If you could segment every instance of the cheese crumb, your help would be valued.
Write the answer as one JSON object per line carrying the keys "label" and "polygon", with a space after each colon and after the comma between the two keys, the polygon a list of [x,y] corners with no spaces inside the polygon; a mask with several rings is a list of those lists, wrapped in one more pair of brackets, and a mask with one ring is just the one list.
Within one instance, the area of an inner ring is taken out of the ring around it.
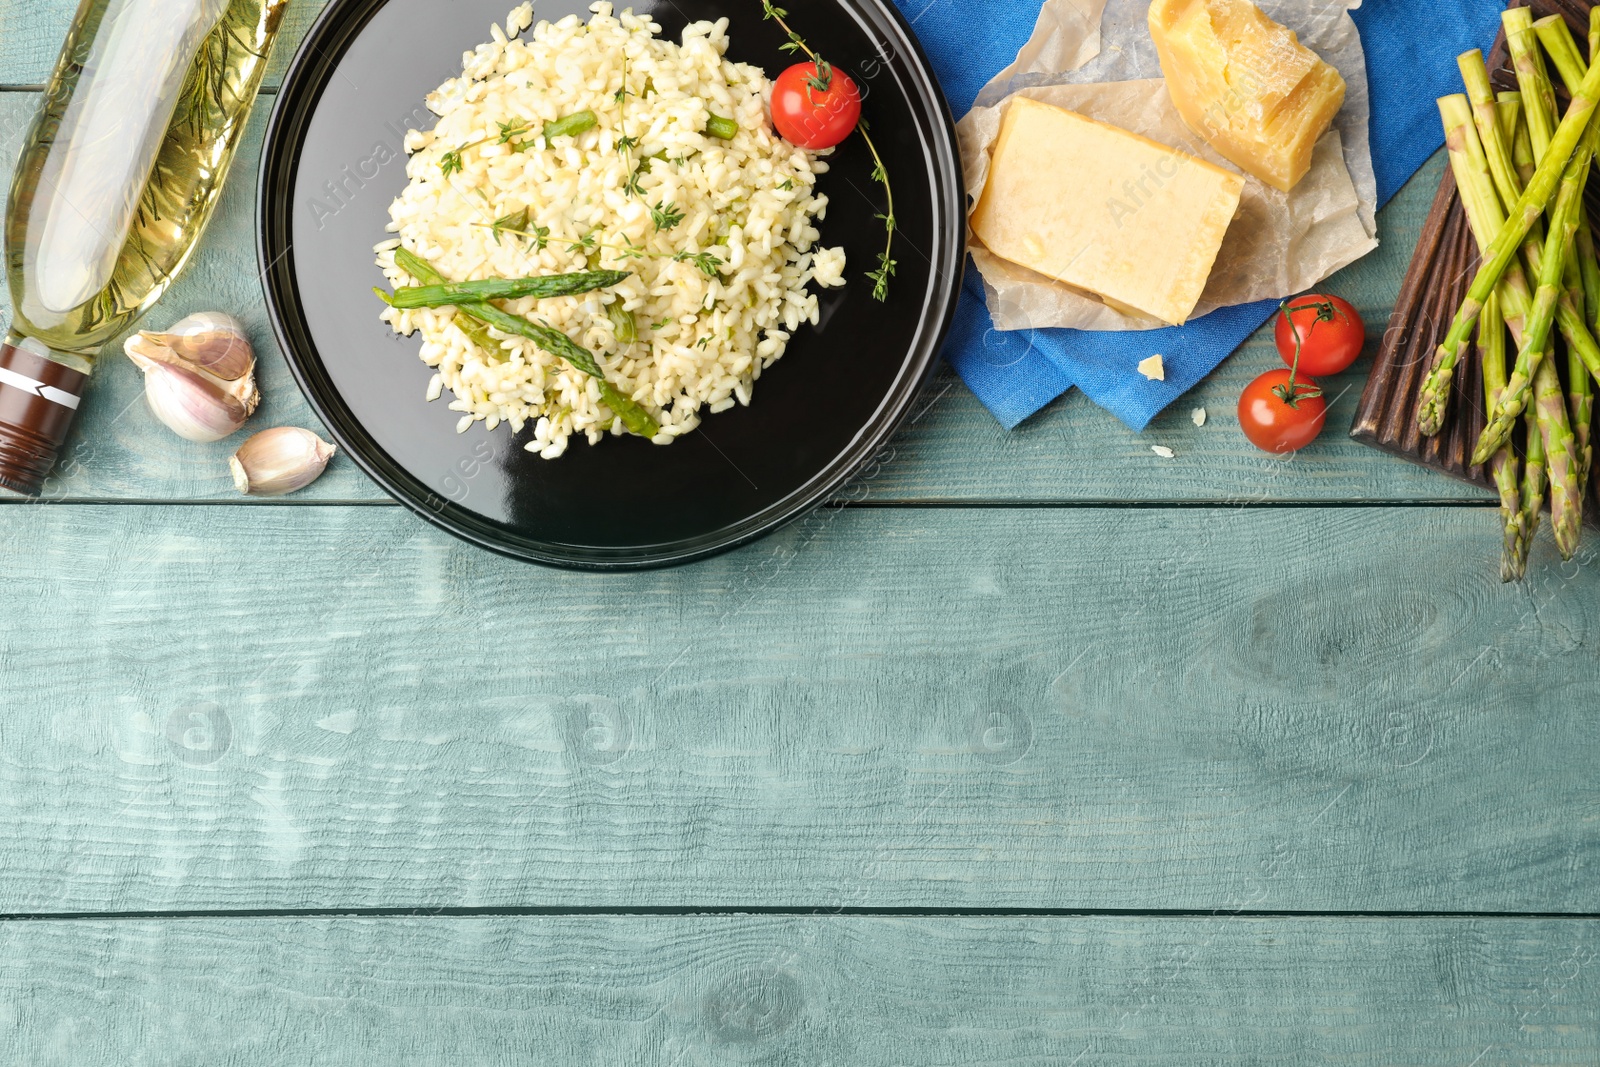
{"label": "cheese crumb", "polygon": [[1196,427],[1203,427],[1207,420],[1207,412],[1204,406],[1193,410],[1191,417],[1193,422]]}
{"label": "cheese crumb", "polygon": [[1142,361],[1138,366],[1139,372],[1148,379],[1154,381],[1165,381],[1163,357],[1158,353]]}
{"label": "cheese crumb", "polygon": [[1176,455],[1175,451],[1168,446],[1155,445],[1150,448],[1157,456],[1166,459],[1173,459]]}

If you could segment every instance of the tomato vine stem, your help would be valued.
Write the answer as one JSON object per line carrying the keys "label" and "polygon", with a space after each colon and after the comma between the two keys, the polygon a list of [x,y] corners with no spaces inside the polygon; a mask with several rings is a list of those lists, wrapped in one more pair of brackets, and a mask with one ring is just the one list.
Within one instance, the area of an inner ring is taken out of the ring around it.
{"label": "tomato vine stem", "polygon": [[[874,215],[884,222],[886,233],[885,250],[878,256],[878,269],[866,273],[866,277],[874,283],[873,298],[880,302],[886,302],[890,280],[897,272],[897,262],[893,257],[895,232],[897,227],[892,187],[886,166],[870,134],[868,123],[863,117],[857,125],[874,161],[872,180],[884,185],[887,202],[886,212]],[[775,21],[788,37],[788,43],[782,46],[783,51],[804,53],[814,65],[816,73],[807,80],[807,91],[827,92],[833,82],[834,68],[815,51],[786,23],[787,11],[774,5],[770,0],[761,0],[765,19]]]}

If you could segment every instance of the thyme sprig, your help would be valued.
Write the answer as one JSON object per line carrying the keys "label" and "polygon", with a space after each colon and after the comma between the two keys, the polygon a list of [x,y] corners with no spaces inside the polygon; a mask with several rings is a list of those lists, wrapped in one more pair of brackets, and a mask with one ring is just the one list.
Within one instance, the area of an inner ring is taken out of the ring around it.
{"label": "thyme sprig", "polygon": [[502,235],[523,236],[533,241],[536,251],[542,251],[548,244],[549,228],[532,225],[530,208],[524,207],[521,211],[509,214],[495,220],[490,224],[473,224],[480,228],[488,228],[498,247]]}
{"label": "thyme sprig", "polygon": [[[675,262],[692,264],[703,274],[711,278],[717,277],[723,264],[722,260],[710,251],[692,253],[686,250],[673,253],[651,251],[634,243],[624,234],[621,246],[600,241],[596,231],[591,231],[567,245],[567,252],[575,255],[603,250],[613,252],[620,260],[664,259]],[[547,231],[531,233],[509,228],[502,228],[500,232],[542,241],[548,236]]]}
{"label": "thyme sprig", "polygon": [[[892,186],[885,164],[871,136],[868,122],[863,117],[857,126],[875,161],[871,179],[883,185],[887,199],[886,211],[875,216],[884,222],[886,233],[885,250],[878,256],[878,268],[865,275],[873,284],[873,298],[880,302],[886,302],[890,279],[897,273],[897,262],[893,257],[895,232],[897,227]],[[774,5],[770,0],[761,0],[765,19],[775,21],[788,37],[788,42],[781,47],[783,51],[805,54],[815,66],[816,74],[807,81],[808,94],[814,91],[826,92],[831,86],[834,72],[832,66],[811,48],[786,22],[787,11]]]}
{"label": "thyme sprig", "polygon": [[657,232],[669,230],[682,223],[686,215],[671,202],[664,202],[650,208],[651,218]]}
{"label": "thyme sprig", "polygon": [[[534,141],[523,139],[537,128],[532,120],[515,120],[507,122],[496,122],[498,133],[480,138],[443,154],[440,165],[444,178],[464,169],[463,153],[487,144],[508,145],[512,152],[523,153],[533,146]],[[559,136],[577,136],[594,127],[599,121],[592,111],[582,111],[544,124],[541,131],[547,143]]]}

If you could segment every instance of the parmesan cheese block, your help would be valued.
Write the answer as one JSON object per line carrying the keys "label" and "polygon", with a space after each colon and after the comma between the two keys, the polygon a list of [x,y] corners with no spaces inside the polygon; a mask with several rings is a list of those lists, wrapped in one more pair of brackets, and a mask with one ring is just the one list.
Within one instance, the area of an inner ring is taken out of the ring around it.
{"label": "parmesan cheese block", "polygon": [[1010,102],[994,150],[988,181],[971,221],[974,233],[993,254],[1049,277],[1095,293],[1113,307],[1132,310],[1177,326],[1186,322],[1202,295],[1229,225],[1239,205],[1245,179],[1212,164],[1079,114],[1020,96]]}
{"label": "parmesan cheese block", "polygon": [[1271,20],[1248,0],[1152,0],[1147,17],[1170,95],[1187,124],[1226,158],[1265,183],[1289,192],[1310,169],[1314,148],[1343,105],[1347,86],[1337,70],[1299,42],[1295,33]]}

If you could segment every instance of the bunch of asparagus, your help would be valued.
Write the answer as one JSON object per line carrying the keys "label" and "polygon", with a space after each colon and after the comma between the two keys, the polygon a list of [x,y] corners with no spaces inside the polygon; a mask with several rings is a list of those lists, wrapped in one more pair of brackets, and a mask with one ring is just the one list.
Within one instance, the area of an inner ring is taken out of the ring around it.
{"label": "bunch of asparagus", "polygon": [[[1555,541],[1564,559],[1572,559],[1580,542],[1585,491],[1591,474],[1594,379],[1600,376],[1600,261],[1583,196],[1600,141],[1596,110],[1600,95],[1600,6],[1591,13],[1587,62],[1561,15],[1535,20],[1527,8],[1509,8],[1502,18],[1520,92],[1495,94],[1481,53],[1475,50],[1458,58],[1467,93],[1439,99],[1451,165],[1483,263],[1435,358],[1421,392],[1417,419],[1424,435],[1436,435],[1443,425],[1454,370],[1476,326],[1489,419],[1472,457],[1473,464],[1488,464],[1499,492],[1504,530],[1503,581],[1521,580],[1548,495]],[[1565,391],[1555,365],[1554,332],[1566,344],[1568,384]],[[1572,100],[1562,116],[1548,70],[1553,66]],[[1511,441],[1520,423],[1525,424],[1525,443],[1520,461]],[[1508,371],[1507,330],[1517,353]]]}

